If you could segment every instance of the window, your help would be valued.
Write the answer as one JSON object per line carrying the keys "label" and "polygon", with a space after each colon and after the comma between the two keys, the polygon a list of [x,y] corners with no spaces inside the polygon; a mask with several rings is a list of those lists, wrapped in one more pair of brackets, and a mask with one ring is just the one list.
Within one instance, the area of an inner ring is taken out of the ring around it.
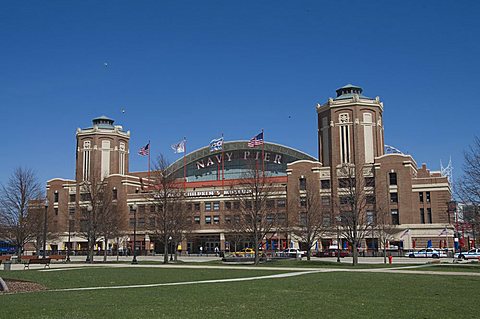
{"label": "window", "polygon": [[238,215],[234,215],[234,223],[236,224],[240,223],[240,216]]}
{"label": "window", "polygon": [[138,211],[140,214],[144,214],[145,212],[145,205],[138,205]]}
{"label": "window", "polygon": [[149,213],[154,213],[155,211],[155,206],[154,205],[150,205],[149,211],[151,212]]}
{"label": "window", "polygon": [[252,201],[246,201],[245,205],[247,209],[252,209]]}
{"label": "window", "polygon": [[233,203],[233,209],[235,210],[239,210],[240,208],[240,202],[236,201],[234,202]]}
{"label": "window", "polygon": [[274,200],[267,200],[266,204],[267,208],[274,208],[275,202]]}
{"label": "window", "polygon": [[271,223],[270,224],[274,222],[275,220],[275,215],[271,213],[272,214],[267,214],[266,219],[267,223]]}
{"label": "window", "polygon": [[193,208],[193,207],[192,203],[187,203],[186,205],[186,209],[187,211],[191,211]]}
{"label": "window", "polygon": [[393,203],[398,203],[398,193],[390,193],[390,202]]}
{"label": "window", "polygon": [[366,216],[366,220],[367,224],[372,225],[376,224],[375,223],[375,216],[374,212],[370,211],[367,211]]}
{"label": "window", "polygon": [[286,201],[283,199],[278,199],[277,202],[277,208],[282,208],[286,207]]}
{"label": "window", "polygon": [[369,204],[375,204],[375,202],[376,200],[374,195],[367,195],[366,198],[366,203]]}
{"label": "window", "polygon": [[431,208],[427,208],[427,213],[428,223],[432,224],[430,223],[434,222],[432,220],[432,213]]}
{"label": "window", "polygon": [[75,208],[74,207],[70,207],[69,209],[69,213],[70,215],[74,215],[75,213]]}
{"label": "window", "polygon": [[70,221],[69,219],[69,232],[73,231],[75,228],[75,220],[71,219]]}
{"label": "window", "polygon": [[205,205],[205,211],[211,211],[212,207],[212,203],[210,202],[206,202]]}
{"label": "window", "polygon": [[218,215],[214,215],[216,216],[213,216],[213,223],[215,224],[219,224],[220,220],[220,217]]}
{"label": "window", "polygon": [[349,203],[349,197],[347,196],[340,196],[339,201],[340,199],[340,203],[341,205],[345,205]]}
{"label": "window", "polygon": [[58,208],[54,208],[54,212],[55,216],[58,216]]}
{"label": "window", "polygon": [[80,231],[82,232],[86,232],[88,229],[88,220],[81,220],[80,223]]}
{"label": "window", "polygon": [[278,223],[282,225],[283,224],[286,222],[286,214],[284,213],[278,213],[277,216]]}
{"label": "window", "polygon": [[321,198],[321,202],[323,206],[329,206],[330,204],[330,196],[322,196]]}
{"label": "window", "polygon": [[130,205],[129,208],[130,208],[130,212],[131,214],[135,213],[136,209],[135,209],[134,205]]}
{"label": "window", "polygon": [[54,196],[54,202],[57,203],[58,203],[59,199],[59,195],[57,191],[55,191]]}
{"label": "window", "polygon": [[219,210],[220,208],[220,202],[213,202],[213,210]]}
{"label": "window", "polygon": [[205,224],[211,224],[212,221],[211,216],[205,216]]}
{"label": "window", "polygon": [[419,201],[423,203],[424,201],[424,199],[423,192],[420,192],[419,195]]}
{"label": "window", "polygon": [[131,226],[133,228],[135,225],[135,219],[134,218],[130,218],[129,221],[130,228]]}
{"label": "window", "polygon": [[399,219],[399,217],[398,210],[391,210],[392,222],[393,225],[398,225],[400,224]]}
{"label": "window", "polygon": [[330,180],[321,180],[321,189],[329,189],[331,188],[330,184]]}
{"label": "window", "polygon": [[117,190],[118,189],[114,188],[112,190],[112,200],[116,200],[118,199],[118,195]]}
{"label": "window", "polygon": [[232,222],[231,217],[230,215],[226,215],[225,218],[225,223],[227,224],[231,224],[231,220]]}
{"label": "window", "polygon": [[145,218],[139,218],[138,221],[138,227],[140,228],[144,228],[145,226]]}
{"label": "window", "polygon": [[425,213],[424,208],[421,208],[420,211],[420,223],[425,224]]}
{"label": "window", "polygon": [[431,201],[430,192],[426,192],[426,202],[429,203]]}
{"label": "window", "polygon": [[299,189],[302,190],[306,190],[306,179],[303,177],[299,179]]}
{"label": "window", "polygon": [[194,223],[196,224],[200,224],[200,216],[194,216]]}
{"label": "window", "polygon": [[302,207],[306,207],[307,205],[307,201],[306,197],[301,197],[300,200],[300,206]]}
{"label": "window", "polygon": [[373,177],[366,177],[365,180],[365,187],[375,187],[375,178]]}
{"label": "window", "polygon": [[76,200],[76,194],[70,194],[69,197],[69,202],[75,202]]}
{"label": "window", "polygon": [[389,177],[390,185],[397,185],[397,174],[395,172],[391,172],[390,174],[389,172]]}
{"label": "window", "polygon": [[90,201],[91,199],[90,193],[82,193],[81,196],[81,201]]}
{"label": "window", "polygon": [[306,226],[307,224],[307,213],[305,212],[301,212],[299,215],[299,222],[300,226]]}
{"label": "window", "polygon": [[328,227],[331,226],[331,221],[330,217],[323,217],[322,224],[324,227]]}
{"label": "window", "polygon": [[149,220],[149,226],[153,228],[156,226],[156,221],[155,217],[150,217]]}
{"label": "window", "polygon": [[225,202],[225,209],[227,210],[231,210],[232,208],[232,203],[230,202]]}
{"label": "window", "polygon": [[200,203],[194,203],[194,210],[196,211],[200,211]]}

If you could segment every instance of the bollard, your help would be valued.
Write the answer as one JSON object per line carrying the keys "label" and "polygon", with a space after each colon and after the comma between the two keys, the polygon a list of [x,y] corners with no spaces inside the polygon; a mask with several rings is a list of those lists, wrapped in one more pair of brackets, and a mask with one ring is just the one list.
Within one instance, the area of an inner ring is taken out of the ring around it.
{"label": "bollard", "polygon": [[389,264],[392,264],[393,262],[393,258],[390,254],[390,256],[388,256]]}

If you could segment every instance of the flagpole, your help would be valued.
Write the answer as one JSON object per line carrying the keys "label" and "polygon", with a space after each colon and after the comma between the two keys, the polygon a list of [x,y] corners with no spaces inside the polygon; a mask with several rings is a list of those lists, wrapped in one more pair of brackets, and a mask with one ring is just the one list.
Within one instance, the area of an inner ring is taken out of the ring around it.
{"label": "flagpole", "polygon": [[225,180],[224,173],[224,135],[222,132],[222,154],[221,152],[222,158],[221,156],[222,164],[222,188],[224,188],[224,178]]}
{"label": "flagpole", "polygon": [[183,156],[184,164],[184,192],[186,189],[186,137],[184,137],[184,152]]}
{"label": "flagpole", "polygon": [[148,183],[150,183],[150,158],[151,148],[150,141],[149,139],[148,145],[149,149],[148,150]]}

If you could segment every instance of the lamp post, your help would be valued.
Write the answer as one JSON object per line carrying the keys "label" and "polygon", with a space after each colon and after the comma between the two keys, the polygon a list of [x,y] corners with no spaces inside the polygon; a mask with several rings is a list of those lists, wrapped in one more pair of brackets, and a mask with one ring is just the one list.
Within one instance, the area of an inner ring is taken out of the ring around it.
{"label": "lamp post", "polygon": [[335,219],[336,219],[337,235],[337,262],[340,262],[340,234],[339,225],[341,221],[341,217],[340,216],[336,216]]}
{"label": "lamp post", "polygon": [[134,211],[134,229],[133,246],[133,257],[132,264],[137,264],[138,262],[136,256],[136,234],[137,216],[137,208],[138,208],[136,204],[134,204],[133,203],[132,208]]}
{"label": "lamp post", "polygon": [[68,262],[72,261],[70,259],[71,239],[71,232],[72,224],[73,220],[69,219],[68,231],[68,235],[67,252],[67,256],[66,261]]}
{"label": "lamp post", "polygon": [[173,261],[173,251],[172,242],[173,244],[172,240],[172,236],[168,236],[170,237],[168,238],[170,243],[170,261]]}
{"label": "lamp post", "polygon": [[88,231],[87,242],[88,240],[87,247],[87,253],[86,262],[93,262],[93,253],[90,260],[90,256],[91,246],[93,246],[93,243],[91,243],[92,239],[92,216],[93,206],[89,204],[87,207],[88,219]]}
{"label": "lamp post", "polygon": [[47,231],[47,218],[49,202],[47,197],[45,200],[44,223],[43,234],[43,258],[46,258],[46,249]]}

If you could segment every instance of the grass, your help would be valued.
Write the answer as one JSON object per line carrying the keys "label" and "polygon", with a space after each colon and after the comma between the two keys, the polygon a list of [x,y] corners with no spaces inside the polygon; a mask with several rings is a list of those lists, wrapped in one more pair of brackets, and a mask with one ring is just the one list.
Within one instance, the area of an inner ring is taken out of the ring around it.
{"label": "grass", "polygon": [[[0,296],[0,318],[120,318],[312,318],[445,318],[458,317],[462,309],[462,318],[478,318],[477,300],[480,278],[470,277],[372,273],[329,272],[309,274],[296,277],[240,282],[191,285],[148,288],[70,292],[56,292],[50,291]],[[118,268],[104,269],[97,268],[54,272],[24,271],[0,272],[0,276],[4,276],[35,280],[51,287],[72,287],[83,284],[87,286],[93,283],[97,286],[104,284],[122,283],[163,282],[244,276],[253,276],[276,273],[262,270],[166,269]]]}
{"label": "grass", "polygon": [[[427,266],[421,268],[421,270],[436,271],[460,272],[472,272],[479,273],[480,271],[480,264],[476,263],[477,264],[443,264]],[[413,270],[420,270],[418,269],[410,269]]]}

